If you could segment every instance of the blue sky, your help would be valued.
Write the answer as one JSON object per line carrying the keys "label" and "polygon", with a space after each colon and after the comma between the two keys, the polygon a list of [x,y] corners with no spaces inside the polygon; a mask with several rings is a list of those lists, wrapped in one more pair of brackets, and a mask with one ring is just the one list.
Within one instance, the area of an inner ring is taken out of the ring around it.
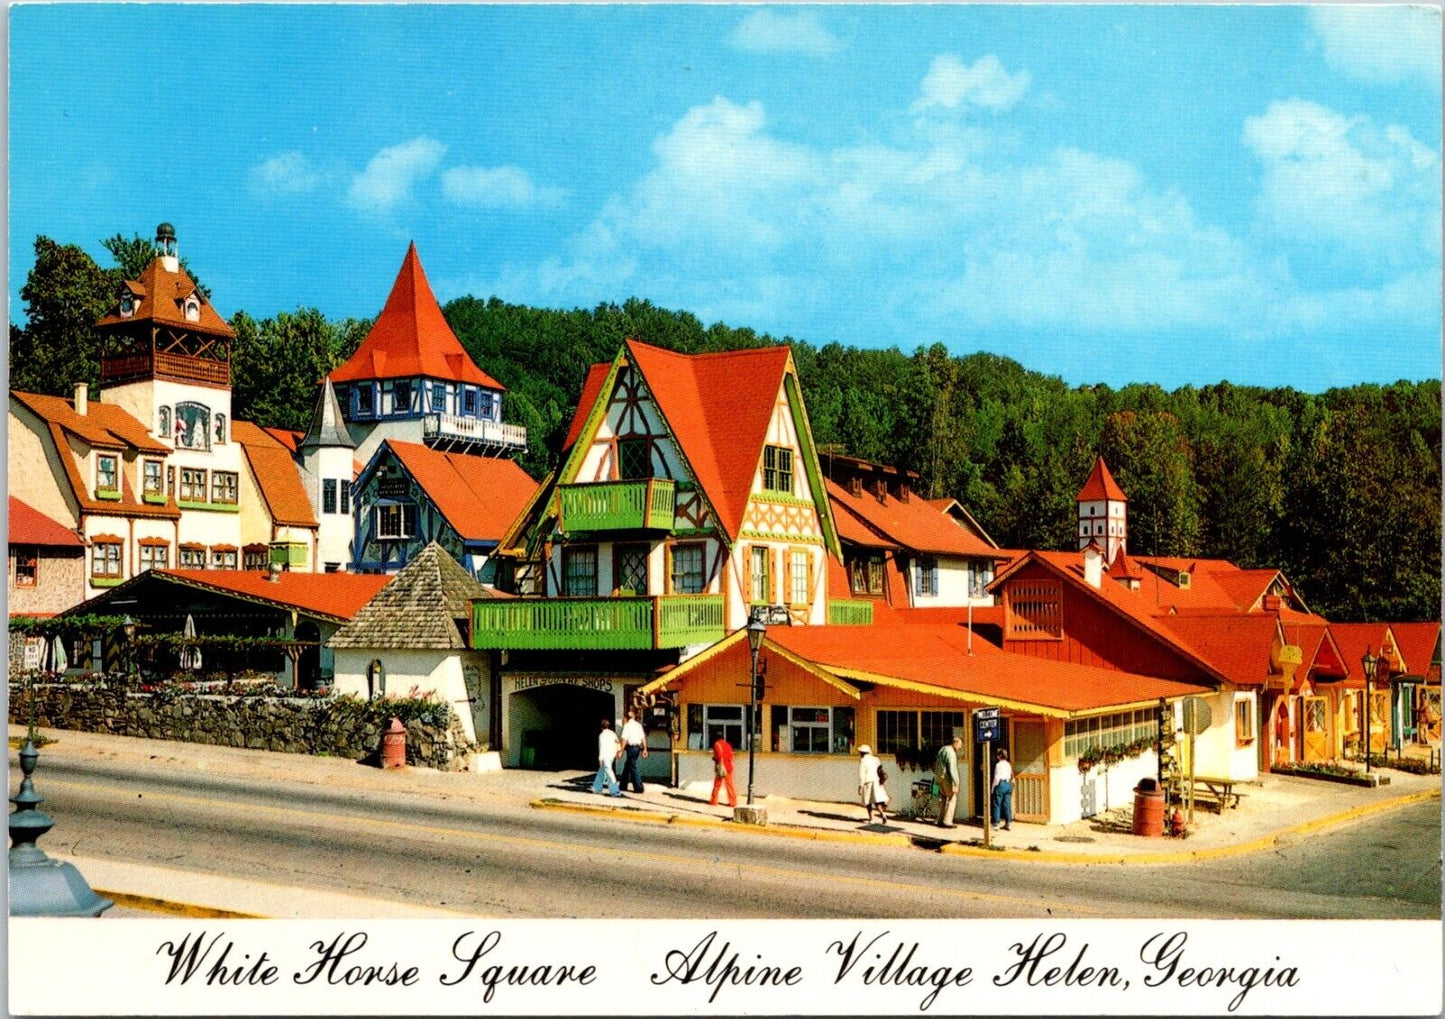
{"label": "blue sky", "polygon": [[83,246],[104,263],[103,236],[149,232],[168,219],[223,315],[318,307],[332,317],[375,315],[412,238],[442,300],[467,293],[556,308],[637,297],[714,320],[814,342],[994,351],[1071,382],[1246,383],[1304,388],[1441,375],[1440,13],[1418,8],[1186,7],[675,7],[169,6],[136,4],[10,7],[10,309],[16,319],[37,233]]}

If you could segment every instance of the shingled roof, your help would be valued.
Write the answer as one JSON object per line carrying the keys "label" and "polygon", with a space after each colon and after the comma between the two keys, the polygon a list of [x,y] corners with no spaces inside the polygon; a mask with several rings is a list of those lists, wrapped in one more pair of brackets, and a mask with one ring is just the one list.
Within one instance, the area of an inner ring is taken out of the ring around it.
{"label": "shingled roof", "polygon": [[329,646],[336,648],[462,649],[468,646],[457,620],[470,620],[472,599],[492,595],[436,542],[431,542],[330,639]]}

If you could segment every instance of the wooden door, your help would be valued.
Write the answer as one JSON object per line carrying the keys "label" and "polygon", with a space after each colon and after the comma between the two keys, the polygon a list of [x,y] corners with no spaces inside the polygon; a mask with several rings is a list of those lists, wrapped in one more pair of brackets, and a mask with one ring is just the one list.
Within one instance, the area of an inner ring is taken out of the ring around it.
{"label": "wooden door", "polygon": [[1323,697],[1312,696],[1301,698],[1302,716],[1301,720],[1303,760],[1307,762],[1325,761],[1332,757],[1327,700]]}
{"label": "wooden door", "polygon": [[1013,814],[1017,820],[1048,824],[1049,816],[1049,789],[1046,756],[1047,746],[1044,723],[1040,721],[1013,720],[1012,736],[1014,775]]}

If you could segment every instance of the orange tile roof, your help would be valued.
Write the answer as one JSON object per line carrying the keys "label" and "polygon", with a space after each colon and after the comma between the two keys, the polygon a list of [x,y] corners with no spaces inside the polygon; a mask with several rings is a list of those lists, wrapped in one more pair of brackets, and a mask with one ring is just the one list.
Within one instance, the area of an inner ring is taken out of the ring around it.
{"label": "orange tile roof", "polygon": [[1127,497],[1115,481],[1102,456],[1098,456],[1095,464],[1088,478],[1076,497],[1076,501],[1099,501],[1106,500],[1127,502]]}
{"label": "orange tile roof", "polygon": [[[189,331],[229,337],[235,336],[233,331],[183,269],[172,272],[166,269],[160,256],[155,256],[142,272],[138,280],[126,281],[125,285],[140,302],[129,317],[120,316],[118,298],[115,308],[95,324],[103,328],[145,321],[150,321],[182,327]],[[194,293],[199,302],[199,320],[189,321],[184,314],[184,301]]]}
{"label": "orange tile roof", "polygon": [[14,496],[8,496],[8,540],[11,545],[30,545],[46,547],[84,547],[84,542],[77,534],[60,523],[34,509]]}
{"label": "orange tile roof", "polygon": [[571,448],[578,438],[595,403],[612,365],[609,361],[590,366],[584,380],[582,390],[562,447],[564,451]]}
{"label": "orange tile roof", "polygon": [[1329,623],[1329,631],[1334,638],[1348,670],[1350,679],[1363,682],[1363,667],[1362,660],[1367,650],[1375,656],[1379,656],[1383,648],[1390,647],[1390,624],[1382,623]]}
{"label": "orange tile roof", "polygon": [[[835,524],[841,540],[865,547],[879,549],[896,549],[900,547],[897,543],[877,533],[846,505],[836,500],[832,500]],[[831,487],[834,484],[830,481],[826,483]]]}
{"label": "orange tile roof", "polygon": [[409,247],[385,306],[368,334],[351,358],[330,373],[331,382],[403,378],[419,376],[475,384],[497,390],[506,388],[475,365],[446,321],[423,270],[413,242]]}
{"label": "orange tile roof", "polygon": [[993,700],[1011,701],[1060,713],[1085,712],[1208,691],[1204,687],[1123,672],[1008,653],[975,636],[972,655],[967,654],[967,633],[958,625],[901,625],[864,627],[832,626],[770,628],[766,638],[784,649],[841,674],[859,673],[900,679]]}
{"label": "orange tile roof", "polygon": [[[1391,623],[1390,627],[1400,651],[1407,675],[1431,677],[1436,650],[1439,646],[1441,627],[1440,622],[1408,622],[1404,623]],[[1439,677],[1437,671],[1433,677],[1438,683]]]}
{"label": "orange tile roof", "polygon": [[284,571],[274,575],[263,571],[162,569],[150,572],[162,578],[175,580],[185,584],[279,605],[334,619],[349,620],[392,578],[388,574],[316,573]]}
{"label": "orange tile roof", "polygon": [[687,356],[627,339],[625,347],[641,373],[706,496],[720,517],[720,524],[732,540],[737,537],[783,379],[792,361],[789,347],[779,346]]}
{"label": "orange tile roof", "polygon": [[1237,685],[1260,686],[1266,682],[1271,672],[1272,651],[1277,643],[1283,644],[1279,621],[1273,615],[1257,614],[1253,615],[1227,614],[1212,616],[1165,616],[1162,621],[1164,627],[1198,650],[1221,672]]}
{"label": "orange tile roof", "polygon": [[288,429],[265,426],[261,426],[264,432],[283,446],[293,455],[297,453],[299,443],[304,433]]}
{"label": "orange tile roof", "polygon": [[[835,507],[841,506],[897,545],[917,552],[996,559],[1007,558],[1004,554],[955,521],[943,511],[922,499],[901,500],[889,497],[880,502],[876,495],[866,491],[855,496],[848,489],[828,479],[826,485],[829,498]],[[835,519],[846,515],[835,513]]]}
{"label": "orange tile roof", "polygon": [[499,541],[526,507],[537,488],[537,483],[511,460],[440,451],[415,443],[388,440],[384,441],[464,541]]}
{"label": "orange tile roof", "polygon": [[233,440],[240,443],[262,496],[276,524],[315,528],[318,523],[302,482],[299,468],[286,447],[267,430],[247,421],[233,420],[230,430]]}
{"label": "orange tile roof", "polygon": [[171,450],[151,436],[145,425],[119,406],[104,403],[94,399],[88,401],[86,413],[82,415],[76,412],[71,400],[61,397],[12,391],[11,396],[45,421],[55,424],[94,447],[164,454]]}

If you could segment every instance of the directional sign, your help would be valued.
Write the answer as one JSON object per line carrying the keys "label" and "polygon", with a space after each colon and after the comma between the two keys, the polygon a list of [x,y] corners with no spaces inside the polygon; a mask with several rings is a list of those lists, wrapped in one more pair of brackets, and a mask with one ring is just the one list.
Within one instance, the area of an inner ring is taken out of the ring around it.
{"label": "directional sign", "polygon": [[995,742],[999,740],[1001,729],[1001,721],[998,707],[977,709],[973,714],[976,742]]}

